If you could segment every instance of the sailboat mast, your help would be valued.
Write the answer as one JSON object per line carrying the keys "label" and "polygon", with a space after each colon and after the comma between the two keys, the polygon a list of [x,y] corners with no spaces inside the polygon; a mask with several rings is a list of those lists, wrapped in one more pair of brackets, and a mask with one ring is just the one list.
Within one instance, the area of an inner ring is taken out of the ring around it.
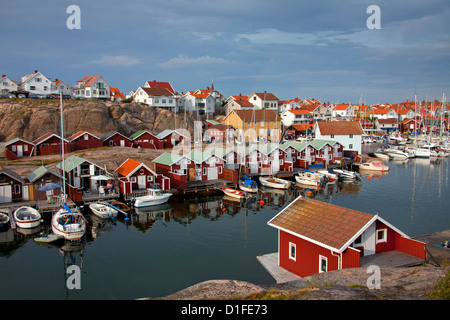
{"label": "sailboat mast", "polygon": [[64,138],[63,114],[62,95],[61,91],[60,94],[60,121],[61,141],[61,146],[62,152],[61,150],[62,158],[62,166],[63,186],[63,197],[65,198],[66,191],[65,180],[65,167],[64,148]]}

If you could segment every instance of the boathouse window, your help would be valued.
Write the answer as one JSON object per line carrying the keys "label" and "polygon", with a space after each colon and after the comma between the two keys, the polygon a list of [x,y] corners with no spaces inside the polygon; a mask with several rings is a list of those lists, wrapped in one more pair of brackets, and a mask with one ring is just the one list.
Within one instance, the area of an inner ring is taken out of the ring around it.
{"label": "boathouse window", "polygon": [[327,257],[320,255],[319,256],[319,273],[326,272],[327,272]]}
{"label": "boathouse window", "polygon": [[203,170],[203,175],[206,175],[206,167],[204,167]]}
{"label": "boathouse window", "polygon": [[20,192],[21,186],[16,184],[15,186],[14,184],[14,194],[20,194]]}
{"label": "boathouse window", "polygon": [[376,231],[376,243],[385,242],[387,241],[387,229],[380,229]]}
{"label": "boathouse window", "polygon": [[362,233],[360,236],[356,238],[353,244],[354,247],[361,246],[362,242]]}
{"label": "boathouse window", "polygon": [[135,177],[131,177],[131,181],[132,183],[136,183],[137,179],[136,181],[137,178]]}
{"label": "boathouse window", "polygon": [[296,261],[296,244],[291,242],[289,242],[289,259],[291,259],[295,261]]}
{"label": "boathouse window", "polygon": [[147,180],[148,182],[152,182],[153,180],[153,176],[149,175],[148,177],[147,175]]}

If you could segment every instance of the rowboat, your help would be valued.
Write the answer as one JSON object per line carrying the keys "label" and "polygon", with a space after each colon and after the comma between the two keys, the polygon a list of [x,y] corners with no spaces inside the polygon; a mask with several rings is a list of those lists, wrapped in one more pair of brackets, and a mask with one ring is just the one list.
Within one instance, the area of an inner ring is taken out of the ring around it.
{"label": "rowboat", "polygon": [[86,229],[86,221],[82,214],[75,208],[71,209],[65,206],[59,210],[53,215],[51,224],[53,233],[57,235],[62,235],[65,239],[70,240],[78,240],[82,238],[85,233]]}
{"label": "rowboat", "polygon": [[255,193],[258,191],[258,186],[256,181],[250,179],[249,177],[245,176],[245,180],[240,180],[239,183],[239,188],[244,191],[248,192]]}
{"label": "rowboat", "polygon": [[320,186],[320,183],[321,179],[319,174],[315,174],[310,172],[302,172],[304,173],[299,172],[295,177],[296,182],[304,185],[319,186]]}
{"label": "rowboat", "polygon": [[103,219],[116,217],[118,213],[118,211],[106,204],[99,202],[95,203],[88,204],[92,212],[97,216]]}
{"label": "rowboat", "polygon": [[237,190],[232,188],[227,187],[223,187],[222,190],[226,195],[236,198],[241,199],[245,198],[247,196],[245,192],[241,190]]}
{"label": "rowboat", "polygon": [[42,221],[43,221],[41,215],[37,209],[27,206],[23,206],[21,207],[20,207],[14,211],[14,218],[16,222],[17,226],[17,227],[27,229],[33,228],[39,226]]}
{"label": "rowboat", "polygon": [[283,179],[277,178],[263,177],[259,177],[259,181],[260,181],[262,185],[267,187],[279,189],[287,189],[290,187],[291,183],[292,182]]}

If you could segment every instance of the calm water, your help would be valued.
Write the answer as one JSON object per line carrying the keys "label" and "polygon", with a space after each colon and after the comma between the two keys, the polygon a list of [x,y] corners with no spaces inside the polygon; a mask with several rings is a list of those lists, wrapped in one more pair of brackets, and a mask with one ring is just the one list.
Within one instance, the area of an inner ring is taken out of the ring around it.
{"label": "calm water", "polygon": [[[263,192],[247,204],[233,201],[222,196],[213,196],[194,199],[181,199],[149,211],[139,212],[127,223],[119,219],[113,222],[96,220],[92,215],[86,214],[91,227],[83,242],[71,245],[47,246],[35,243],[32,238],[48,228],[49,216],[43,226],[35,235],[24,235],[9,229],[0,233],[0,299],[132,299],[150,296],[163,296],[203,281],[214,279],[232,279],[248,281],[257,284],[274,283],[273,279],[257,260],[256,255],[277,252],[277,231],[266,225],[268,221],[301,193],[309,193],[304,189],[296,189],[289,192],[269,190]],[[428,160],[412,159],[405,162],[389,161],[390,170],[388,174],[363,175],[359,183],[341,183],[337,185],[329,185],[318,191],[312,191],[310,196],[316,199],[373,214],[378,214],[411,237],[450,229],[449,158],[435,164]],[[74,264],[81,268],[81,290],[70,290],[66,288],[66,267]]]}

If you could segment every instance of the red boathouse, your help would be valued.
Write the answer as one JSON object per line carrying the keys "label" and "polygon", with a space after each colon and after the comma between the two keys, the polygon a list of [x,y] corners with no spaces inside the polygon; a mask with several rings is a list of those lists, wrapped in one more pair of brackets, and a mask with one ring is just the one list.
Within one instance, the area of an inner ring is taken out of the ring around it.
{"label": "red boathouse", "polygon": [[373,215],[308,198],[300,196],[267,223],[278,230],[278,262],[279,266],[298,276],[303,277],[318,273],[347,268],[353,268],[360,267],[360,257],[396,250],[422,259],[426,259],[425,243],[414,240],[377,215]]}

